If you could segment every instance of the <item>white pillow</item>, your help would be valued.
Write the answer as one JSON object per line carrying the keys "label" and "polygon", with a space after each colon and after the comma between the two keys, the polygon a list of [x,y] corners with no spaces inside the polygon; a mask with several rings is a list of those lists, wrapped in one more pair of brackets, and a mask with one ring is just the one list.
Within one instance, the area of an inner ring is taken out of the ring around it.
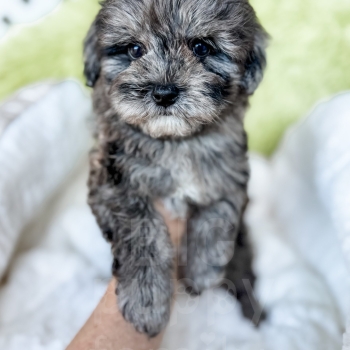
{"label": "white pillow", "polygon": [[91,115],[91,101],[84,93],[79,84],[73,81],[67,81],[60,83],[44,83],[23,89],[12,98],[0,106],[0,279],[8,264],[17,242],[24,227],[31,221],[53,194],[79,164],[81,159],[86,155],[91,139],[87,121]]}

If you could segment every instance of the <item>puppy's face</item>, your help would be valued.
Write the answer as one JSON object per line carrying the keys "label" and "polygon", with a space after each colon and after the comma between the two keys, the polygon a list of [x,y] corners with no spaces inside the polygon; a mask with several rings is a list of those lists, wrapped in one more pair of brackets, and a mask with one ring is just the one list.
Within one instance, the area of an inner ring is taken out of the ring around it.
{"label": "puppy's face", "polygon": [[199,131],[203,125],[215,122],[226,108],[234,107],[240,96],[252,94],[260,81],[265,63],[265,33],[257,21],[253,10],[245,0],[108,0],[103,3],[102,8],[91,28],[85,43],[85,72],[89,85],[93,86],[97,80],[101,80],[99,86],[103,86],[116,115],[127,123],[138,127],[144,132],[153,137],[185,137]]}

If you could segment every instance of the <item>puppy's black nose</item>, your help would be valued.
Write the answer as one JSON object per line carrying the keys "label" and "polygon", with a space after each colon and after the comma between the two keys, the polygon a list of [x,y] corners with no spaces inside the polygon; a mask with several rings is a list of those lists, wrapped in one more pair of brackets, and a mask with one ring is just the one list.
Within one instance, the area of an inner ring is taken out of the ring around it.
{"label": "puppy's black nose", "polygon": [[179,90],[176,86],[172,85],[156,85],[153,91],[153,100],[159,105],[165,107],[167,107],[173,104],[174,104],[177,99],[179,94]]}

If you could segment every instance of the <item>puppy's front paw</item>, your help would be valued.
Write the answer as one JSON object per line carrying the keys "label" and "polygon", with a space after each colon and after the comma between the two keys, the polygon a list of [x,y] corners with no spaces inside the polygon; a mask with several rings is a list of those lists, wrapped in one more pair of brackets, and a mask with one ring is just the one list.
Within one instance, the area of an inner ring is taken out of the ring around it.
{"label": "puppy's front paw", "polygon": [[137,331],[146,334],[150,337],[153,337],[157,335],[164,329],[168,322],[170,315],[170,306],[172,291],[171,286],[171,282],[157,280],[155,281],[146,281],[140,282],[135,279],[130,282],[125,282],[119,283],[116,292],[118,296],[118,301],[119,307],[124,317],[128,322],[132,323]]}

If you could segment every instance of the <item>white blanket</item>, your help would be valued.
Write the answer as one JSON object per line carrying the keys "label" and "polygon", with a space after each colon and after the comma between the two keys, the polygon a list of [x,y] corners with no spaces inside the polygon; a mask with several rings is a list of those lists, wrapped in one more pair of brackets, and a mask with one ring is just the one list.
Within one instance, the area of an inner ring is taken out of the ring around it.
{"label": "white blanket", "polygon": [[[350,156],[350,93],[344,93],[318,106],[308,118],[288,132],[280,147],[271,160],[251,155],[252,176],[250,187],[251,202],[246,216],[256,253],[255,267],[259,277],[257,292],[269,318],[256,330],[241,316],[238,302],[220,290],[209,290],[200,297],[192,298],[179,289],[176,304],[163,344],[163,349],[258,350],[328,350],[339,349],[350,350],[350,324],[348,335],[343,336],[350,313],[349,293],[350,280]],[[66,82],[54,85],[42,85],[24,90],[0,108],[0,276],[4,278],[0,291],[0,350],[59,350],[65,347],[83,324],[102,296],[110,277],[111,256],[86,203],[87,154],[91,144],[88,125],[91,118],[90,101],[75,82]]]}
{"label": "white blanket", "polygon": [[2,39],[5,35],[10,26],[17,24],[27,23],[35,21],[41,18],[46,15],[57,7],[57,5],[63,0],[14,0],[8,1],[4,0],[0,0],[0,39]]}

